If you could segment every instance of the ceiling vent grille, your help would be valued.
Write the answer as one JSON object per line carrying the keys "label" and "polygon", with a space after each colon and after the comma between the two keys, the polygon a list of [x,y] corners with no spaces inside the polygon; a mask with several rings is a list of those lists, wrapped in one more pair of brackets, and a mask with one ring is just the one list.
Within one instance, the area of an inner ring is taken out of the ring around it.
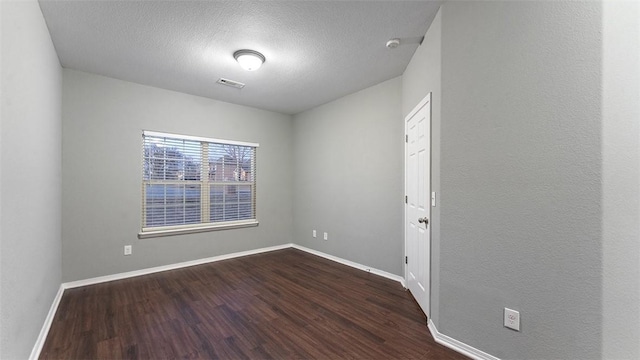
{"label": "ceiling vent grille", "polygon": [[246,85],[243,83],[239,82],[228,79],[223,78],[219,78],[217,81],[218,84],[220,84],[232,87],[239,89],[241,89]]}

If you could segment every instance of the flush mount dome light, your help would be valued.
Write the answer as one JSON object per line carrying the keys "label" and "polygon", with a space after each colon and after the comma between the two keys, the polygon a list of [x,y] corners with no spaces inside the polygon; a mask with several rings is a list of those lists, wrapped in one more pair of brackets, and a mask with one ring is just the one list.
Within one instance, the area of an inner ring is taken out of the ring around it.
{"label": "flush mount dome light", "polygon": [[239,64],[244,69],[248,71],[252,71],[256,70],[261,67],[261,65],[265,62],[265,58],[262,54],[258,52],[253,50],[243,49],[244,50],[239,50],[234,53],[234,57]]}

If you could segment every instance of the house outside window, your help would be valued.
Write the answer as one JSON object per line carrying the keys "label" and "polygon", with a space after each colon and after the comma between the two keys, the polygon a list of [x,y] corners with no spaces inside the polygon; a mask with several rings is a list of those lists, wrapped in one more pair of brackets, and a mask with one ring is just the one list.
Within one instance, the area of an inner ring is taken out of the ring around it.
{"label": "house outside window", "polygon": [[142,141],[143,155],[142,178],[142,225],[139,238],[252,226],[258,225],[256,214],[256,152],[259,144],[146,131],[143,131]]}

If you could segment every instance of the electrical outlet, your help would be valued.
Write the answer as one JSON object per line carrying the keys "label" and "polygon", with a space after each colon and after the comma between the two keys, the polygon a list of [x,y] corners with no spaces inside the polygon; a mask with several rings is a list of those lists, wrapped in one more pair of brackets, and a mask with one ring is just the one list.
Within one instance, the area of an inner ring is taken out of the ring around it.
{"label": "electrical outlet", "polygon": [[132,245],[125,245],[124,248],[124,255],[131,255],[132,253]]}
{"label": "electrical outlet", "polygon": [[504,326],[508,328],[510,328],[517,331],[520,331],[520,315],[518,311],[507,308],[504,308]]}
{"label": "electrical outlet", "polygon": [[324,232],[324,240],[328,240],[328,233],[326,232]]}
{"label": "electrical outlet", "polygon": [[316,238],[317,236],[316,230],[312,230],[312,234],[313,238]]}

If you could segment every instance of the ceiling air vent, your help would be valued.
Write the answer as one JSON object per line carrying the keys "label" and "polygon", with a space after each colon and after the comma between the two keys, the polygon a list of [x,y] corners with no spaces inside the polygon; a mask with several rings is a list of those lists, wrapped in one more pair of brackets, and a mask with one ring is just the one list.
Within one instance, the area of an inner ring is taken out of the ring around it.
{"label": "ceiling air vent", "polygon": [[242,89],[245,85],[246,84],[235,81],[223,78],[221,78],[217,80],[217,83],[228,86],[240,89]]}

